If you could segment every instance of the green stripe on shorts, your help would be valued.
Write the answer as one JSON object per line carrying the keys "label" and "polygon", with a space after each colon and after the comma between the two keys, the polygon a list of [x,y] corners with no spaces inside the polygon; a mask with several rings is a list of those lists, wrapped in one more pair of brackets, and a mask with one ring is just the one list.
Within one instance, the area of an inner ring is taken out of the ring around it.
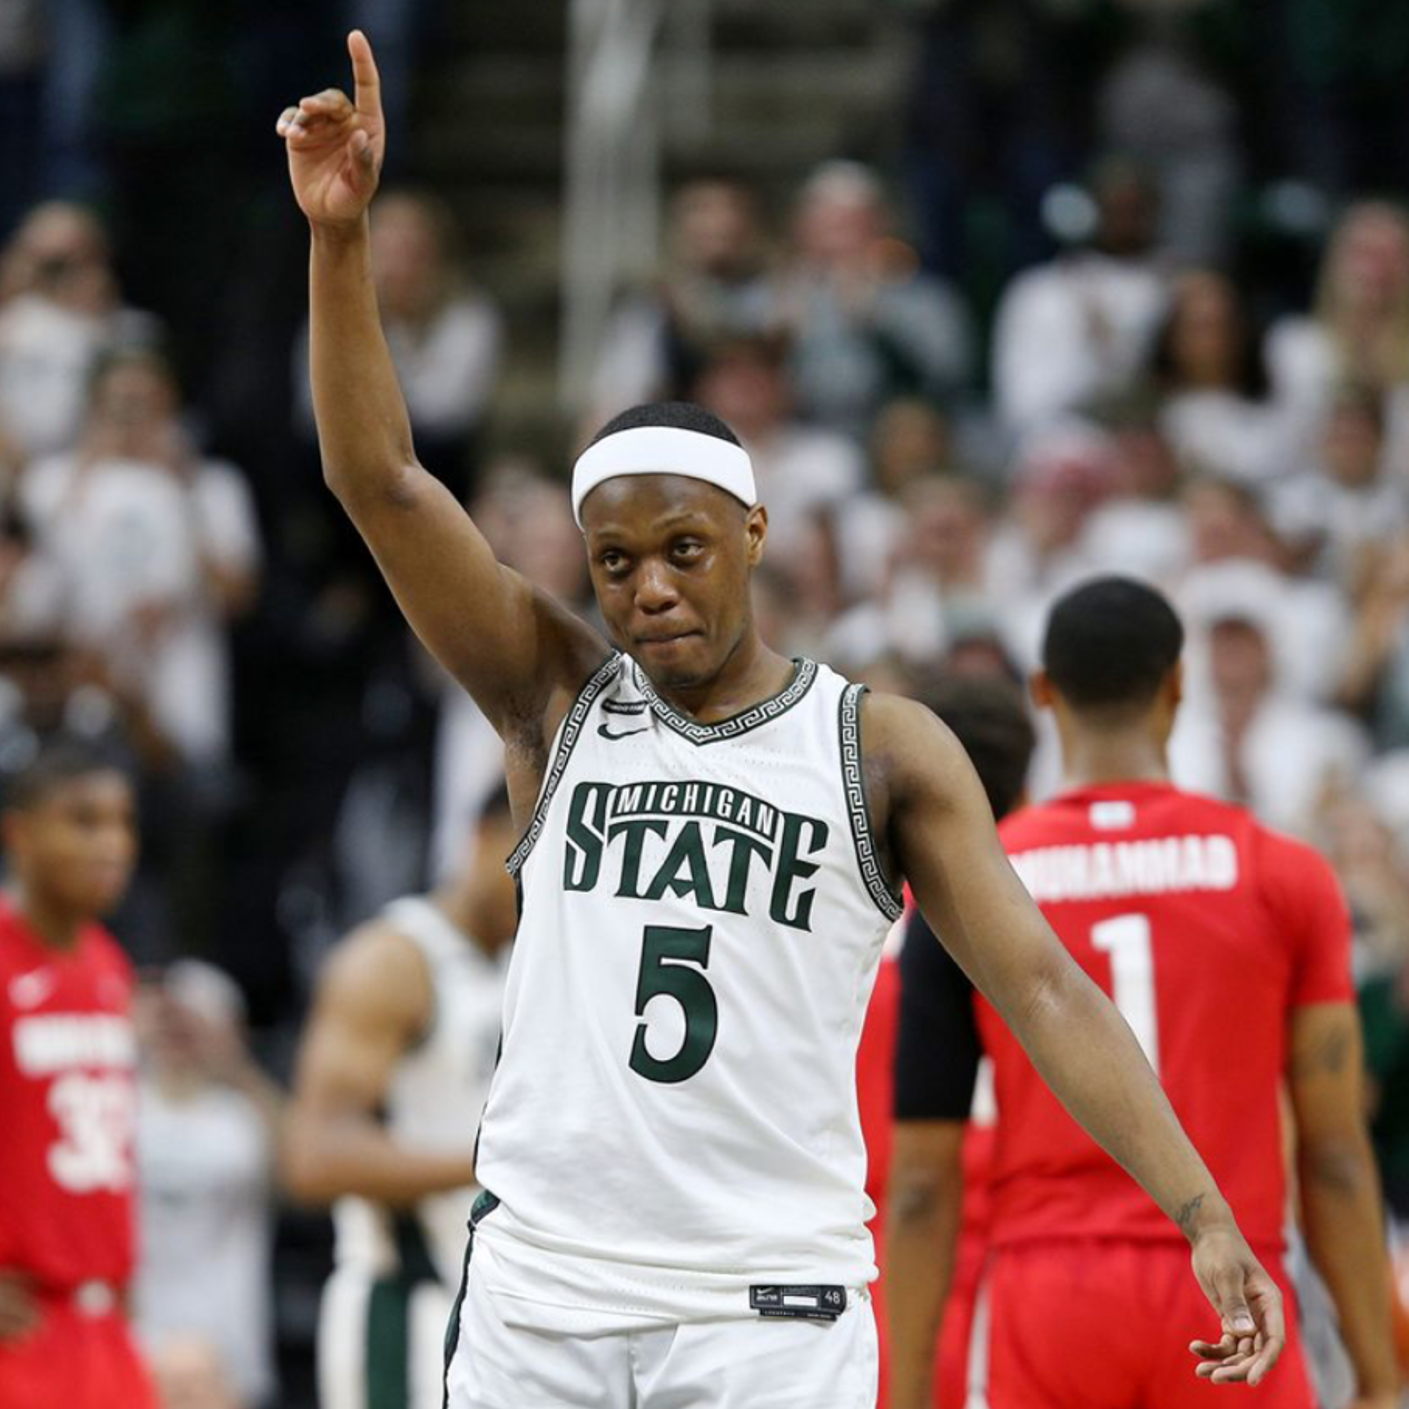
{"label": "green stripe on shorts", "polygon": [[408,1409],[409,1393],[408,1367],[409,1357],[409,1286],[403,1279],[382,1279],[373,1284],[368,1304],[366,1350],[367,1390],[367,1409]]}

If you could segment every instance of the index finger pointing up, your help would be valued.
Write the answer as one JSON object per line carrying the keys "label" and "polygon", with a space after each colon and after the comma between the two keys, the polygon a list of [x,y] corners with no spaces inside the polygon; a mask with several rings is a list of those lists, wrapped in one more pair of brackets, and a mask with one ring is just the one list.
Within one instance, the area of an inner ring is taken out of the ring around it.
{"label": "index finger pointing up", "polygon": [[381,118],[379,75],[369,41],[361,30],[353,30],[348,37],[348,50],[352,63],[355,85],[354,92],[355,106],[360,116]]}

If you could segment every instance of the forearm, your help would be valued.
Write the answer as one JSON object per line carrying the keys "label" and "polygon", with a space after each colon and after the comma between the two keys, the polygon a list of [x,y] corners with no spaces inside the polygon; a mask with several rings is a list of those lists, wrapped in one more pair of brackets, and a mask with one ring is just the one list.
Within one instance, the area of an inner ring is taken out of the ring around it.
{"label": "forearm", "polygon": [[1399,1386],[1391,1338],[1390,1281],[1377,1176],[1369,1144],[1360,1133],[1335,1142],[1326,1141],[1298,1150],[1306,1241],[1311,1258],[1334,1300],[1342,1338],[1357,1375],[1359,1396],[1391,1394]]}
{"label": "forearm", "polygon": [[312,224],[310,271],[310,372],[314,408],[325,476],[330,487],[344,500],[365,494],[394,493],[400,476],[415,461],[410,422],[381,325],[373,283],[368,223],[366,217],[346,228]]}
{"label": "forearm", "polygon": [[320,1120],[312,1129],[296,1120],[286,1138],[283,1161],[284,1182],[290,1194],[302,1201],[321,1205],[350,1194],[396,1207],[406,1207],[429,1195],[470,1185],[475,1177],[471,1152],[433,1152],[410,1150],[399,1145],[372,1122],[351,1118],[343,1120]]}
{"label": "forearm", "polygon": [[1135,1179],[1190,1240],[1212,1224],[1232,1225],[1232,1216],[1206,1166],[1184,1132],[1134,1035],[1114,1006],[1075,963],[1065,963],[1044,983],[1022,1013],[1004,1014],[1044,1079],[1074,1118]]}
{"label": "forearm", "polygon": [[935,1349],[946,1301],[953,1281],[960,1214],[960,1191],[892,1183],[886,1241],[885,1280],[890,1360],[890,1402],[893,1409],[929,1409],[932,1404]]}

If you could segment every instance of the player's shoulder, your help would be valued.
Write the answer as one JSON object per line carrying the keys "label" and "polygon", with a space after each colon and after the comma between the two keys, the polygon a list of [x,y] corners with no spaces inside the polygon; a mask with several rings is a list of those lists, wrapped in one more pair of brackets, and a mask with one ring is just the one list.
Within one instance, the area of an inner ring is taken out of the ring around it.
{"label": "player's shoulder", "polygon": [[1304,895],[1339,890],[1339,882],[1331,862],[1310,843],[1254,820],[1251,825],[1251,846],[1255,877],[1265,892],[1275,897]]}
{"label": "player's shoulder", "polygon": [[130,987],[135,984],[135,970],[131,959],[115,935],[103,925],[95,921],[85,926],[83,934],[84,951],[93,965],[117,976]]}
{"label": "player's shoulder", "polygon": [[935,713],[922,703],[904,696],[868,689],[862,697],[861,716],[863,746],[868,753],[879,750],[892,757],[914,763],[926,760],[942,763],[953,757],[963,758],[962,747],[952,732]]}
{"label": "player's shoulder", "polygon": [[330,948],[319,973],[318,990],[320,1006],[335,1009],[349,1020],[418,1026],[427,1019],[433,1007],[431,977],[425,958],[415,940],[391,917],[381,913],[355,928]]}

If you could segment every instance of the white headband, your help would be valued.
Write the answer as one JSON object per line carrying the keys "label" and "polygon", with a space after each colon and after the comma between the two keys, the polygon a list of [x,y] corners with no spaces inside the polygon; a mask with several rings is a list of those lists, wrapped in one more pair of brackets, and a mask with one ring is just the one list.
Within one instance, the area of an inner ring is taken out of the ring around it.
{"label": "white headband", "polygon": [[603,481],[619,476],[659,473],[680,475],[711,483],[752,508],[757,502],[754,475],[749,455],[739,446],[704,433],[672,427],[643,426],[616,432],[589,446],[575,463],[572,479],[572,501],[574,516],[581,529],[581,506],[587,495]]}

